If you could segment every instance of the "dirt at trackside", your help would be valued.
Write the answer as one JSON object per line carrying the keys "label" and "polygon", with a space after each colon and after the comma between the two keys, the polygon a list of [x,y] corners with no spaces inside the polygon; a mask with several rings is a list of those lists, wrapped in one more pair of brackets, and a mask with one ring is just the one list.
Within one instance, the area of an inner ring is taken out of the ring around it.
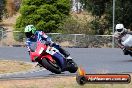
{"label": "dirt at trackside", "polygon": [[75,75],[74,77],[58,76],[60,77],[48,77],[44,78],[46,77],[39,79],[33,79],[17,80],[0,80],[0,88],[132,88],[132,83],[128,84],[86,84],[82,86],[77,84]]}
{"label": "dirt at trackside", "polygon": [[0,74],[7,73],[19,72],[23,71],[27,71],[35,68],[33,64],[20,61],[16,61],[6,60],[0,60]]}
{"label": "dirt at trackside", "polygon": [[[37,79],[33,79],[17,80],[11,80],[5,79],[7,80],[1,80],[0,78],[0,88],[55,88],[56,85],[57,87],[58,88],[59,84],[62,83],[66,83],[67,86],[69,84],[69,80],[75,82],[73,83],[77,83],[75,81],[75,77],[52,77],[54,78],[50,77],[46,77],[46,78]],[[18,61],[4,60],[0,60],[0,74],[8,73],[21,72],[30,70],[36,68],[34,65],[34,64],[22,62],[23,61]]]}
{"label": "dirt at trackside", "polygon": [[73,84],[73,85],[76,84],[75,77],[50,77],[48,78],[47,76],[46,78],[38,79],[34,79],[20,80],[12,80],[8,81],[10,80],[0,81],[0,88],[70,88],[70,85]]}
{"label": "dirt at trackside", "polygon": [[[53,77],[49,77],[35,78],[18,79],[14,80],[16,79],[9,80],[11,79],[0,79],[0,88],[132,88],[132,83],[126,84],[86,84],[83,86],[78,85],[76,81],[76,76],[57,76]],[[24,63],[26,62],[10,61],[4,60],[0,60],[0,74],[2,73],[6,73],[20,71],[24,71],[34,68],[34,66],[30,64]]]}

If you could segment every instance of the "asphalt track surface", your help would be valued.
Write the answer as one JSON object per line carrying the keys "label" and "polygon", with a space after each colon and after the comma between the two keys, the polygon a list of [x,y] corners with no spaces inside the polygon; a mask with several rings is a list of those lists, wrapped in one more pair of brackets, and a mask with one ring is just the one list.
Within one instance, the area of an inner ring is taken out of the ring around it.
{"label": "asphalt track surface", "polygon": [[[75,62],[80,66],[85,69],[86,73],[90,74],[97,73],[131,73],[132,71],[132,57],[131,57],[128,55],[123,55],[122,50],[117,48],[66,48],[66,50],[70,52],[72,57],[73,57]],[[3,59],[10,60],[16,60],[20,61],[31,62],[28,54],[26,50],[26,48],[20,47],[0,47],[0,59],[5,58]],[[24,78],[41,77],[43,77],[56,76],[56,75],[46,70],[40,69],[36,70],[35,70],[27,72],[17,73],[11,74],[7,74],[1,75],[0,73],[0,79],[11,79],[16,78],[14,79]],[[75,75],[68,72],[65,72],[59,75],[63,76],[62,75],[66,76],[71,75]]]}

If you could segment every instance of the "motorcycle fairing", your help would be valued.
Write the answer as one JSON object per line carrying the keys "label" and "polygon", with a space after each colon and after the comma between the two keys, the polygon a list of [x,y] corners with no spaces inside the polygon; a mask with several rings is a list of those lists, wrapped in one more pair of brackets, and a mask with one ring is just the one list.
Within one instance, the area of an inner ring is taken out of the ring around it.
{"label": "motorcycle fairing", "polygon": [[66,64],[64,57],[58,52],[57,52],[52,56],[56,58],[55,59],[59,60],[61,67],[64,68],[65,66],[65,62]]}
{"label": "motorcycle fairing", "polygon": [[30,52],[30,57],[31,61],[35,62],[35,59],[41,54],[34,52]]}
{"label": "motorcycle fairing", "polygon": [[59,50],[57,50],[57,49],[53,47],[47,46],[46,53],[51,54],[49,55],[53,55],[57,52],[59,52]]}
{"label": "motorcycle fairing", "polygon": [[126,38],[121,39],[123,40],[122,43],[124,46],[132,47],[132,35],[128,34],[124,37]]}
{"label": "motorcycle fairing", "polygon": [[[35,62],[35,59],[39,57],[42,58],[40,59],[46,58],[52,61],[54,61],[52,57],[51,56],[51,55],[43,53],[43,50],[44,52],[47,48],[47,46],[43,44],[40,43],[42,42],[37,42],[37,46],[35,51],[30,53],[31,60],[34,62]],[[46,55],[41,55],[42,53]]]}

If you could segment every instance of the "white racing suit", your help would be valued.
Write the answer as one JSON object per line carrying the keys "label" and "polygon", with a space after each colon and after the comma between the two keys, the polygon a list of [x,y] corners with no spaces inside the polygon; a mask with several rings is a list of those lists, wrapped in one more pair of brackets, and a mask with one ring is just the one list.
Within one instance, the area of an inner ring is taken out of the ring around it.
{"label": "white racing suit", "polygon": [[115,32],[114,37],[116,39],[117,39],[118,46],[122,49],[123,49],[124,55],[128,55],[129,51],[128,53],[127,48],[128,48],[132,47],[132,32],[131,32],[125,31],[127,32],[124,32],[120,34],[117,32]]}

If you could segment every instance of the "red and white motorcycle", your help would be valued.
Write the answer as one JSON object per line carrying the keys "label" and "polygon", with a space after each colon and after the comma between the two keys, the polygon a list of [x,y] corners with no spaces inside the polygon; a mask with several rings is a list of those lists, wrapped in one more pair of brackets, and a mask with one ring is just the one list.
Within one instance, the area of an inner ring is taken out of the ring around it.
{"label": "red and white motorcycle", "polygon": [[31,60],[34,61],[38,62],[40,64],[45,68],[50,71],[54,73],[59,74],[64,71],[68,71],[72,73],[75,73],[77,71],[78,67],[77,65],[72,59],[70,60],[65,59],[63,55],[59,52],[59,50],[54,47],[49,46],[44,44],[40,42],[37,42],[37,45],[35,51],[30,53]]}

